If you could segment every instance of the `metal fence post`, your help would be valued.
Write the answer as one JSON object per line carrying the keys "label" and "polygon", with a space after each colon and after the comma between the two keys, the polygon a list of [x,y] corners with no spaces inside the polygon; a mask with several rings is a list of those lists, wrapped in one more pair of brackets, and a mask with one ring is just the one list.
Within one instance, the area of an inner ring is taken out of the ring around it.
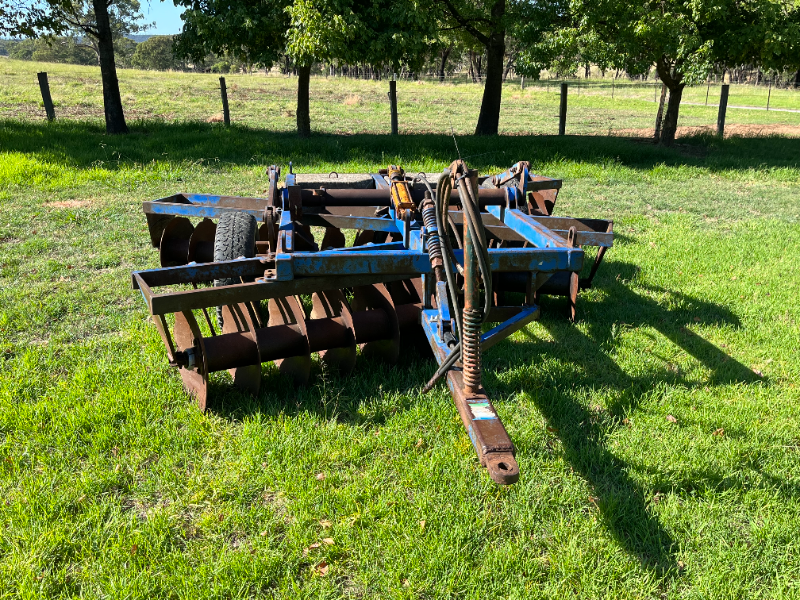
{"label": "metal fence post", "polygon": [[717,134],[720,138],[724,136],[724,131],[726,112],[729,93],[729,84],[723,84],[721,87],[717,125]]}
{"label": "metal fence post", "polygon": [[391,135],[398,135],[398,120],[397,105],[396,80],[394,75],[389,83],[390,87],[389,92],[389,96],[391,116]]}
{"label": "metal fence post", "polygon": [[769,110],[771,95],[771,90],[774,77],[773,78],[769,83],[768,98],[766,108],[767,112]]}
{"label": "metal fence post", "polygon": [[55,114],[54,107],[49,88],[48,78],[46,72],[39,72],[37,75],[44,106],[48,120],[51,121],[55,120]]}
{"label": "metal fence post", "polygon": [[559,122],[559,136],[564,136],[565,132],[567,108],[567,100],[568,84],[564,82],[565,83],[561,83],[560,101]]}
{"label": "metal fence post", "polygon": [[226,126],[230,126],[230,117],[228,101],[226,85],[225,78],[220,76],[220,87],[223,110],[223,119]]}

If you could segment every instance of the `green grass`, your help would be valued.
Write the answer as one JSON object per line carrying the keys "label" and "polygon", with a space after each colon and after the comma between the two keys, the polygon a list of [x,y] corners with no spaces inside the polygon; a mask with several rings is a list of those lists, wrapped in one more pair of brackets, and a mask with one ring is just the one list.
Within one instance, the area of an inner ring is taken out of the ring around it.
{"label": "green grass", "polygon": [[[47,70],[57,117],[103,123],[102,92],[98,68],[0,59],[0,75],[5,83],[0,89],[0,117],[38,121],[45,119],[35,72]],[[160,120],[167,122],[202,121],[222,113],[217,74],[169,73],[122,70],[118,71],[124,110],[130,122]],[[573,80],[570,87],[567,132],[578,135],[610,135],[651,136],[656,110],[652,84],[613,83],[608,80]],[[314,77],[311,84],[311,118],[313,130],[325,133],[389,133],[388,82]],[[468,134],[474,131],[482,94],[481,85],[429,82],[399,81],[398,85],[399,125],[401,133],[450,133]],[[226,74],[232,122],[242,125],[290,133],[296,129],[296,78],[259,75]],[[557,134],[559,105],[558,82],[545,81],[520,90],[518,82],[505,84],[499,131],[507,135]],[[728,108],[727,127],[730,133],[778,133],[800,136],[800,111],[796,113]],[[716,127],[718,86],[710,91],[710,106],[682,105],[679,127]],[[766,106],[766,87],[732,86],[729,104]],[[793,90],[772,90],[771,106],[800,110],[800,92]],[[706,86],[686,89],[685,103],[704,103]]]}
{"label": "green grass", "polygon": [[[281,124],[224,127],[191,121],[188,112],[175,124],[152,119],[133,123],[130,136],[107,137],[98,120],[0,120],[0,531],[0,592],[3,597],[258,598],[771,598],[800,596],[800,432],[799,345],[800,139],[692,137],[671,150],[608,136],[459,138],[460,152],[485,173],[521,159],[531,160],[537,172],[565,179],[555,213],[615,219],[616,241],[591,291],[580,295],[577,324],[567,323],[563,299],[543,299],[543,318],[485,354],[485,384],[517,446],[522,477],[512,488],[497,488],[480,467],[445,387],[420,395],[434,363],[408,356],[395,368],[360,360],[352,376],[338,377],[315,365],[310,386],[294,390],[267,364],[259,398],[239,396],[222,374],[214,379],[221,400],[216,409],[201,415],[166,362],[164,350],[139,294],[130,289],[130,270],[157,266],[139,203],[179,191],[260,194],[266,189],[266,165],[293,161],[296,172],[369,171],[392,162],[433,173],[456,157],[449,135],[318,135],[300,142]],[[473,106],[464,106],[456,121],[474,123]]]}

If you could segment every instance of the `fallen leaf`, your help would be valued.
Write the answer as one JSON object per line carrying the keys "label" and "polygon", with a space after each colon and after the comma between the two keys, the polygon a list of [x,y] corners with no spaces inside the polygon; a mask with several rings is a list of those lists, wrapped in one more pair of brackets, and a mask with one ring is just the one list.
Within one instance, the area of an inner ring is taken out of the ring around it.
{"label": "fallen leaf", "polygon": [[627,426],[629,427],[631,426],[631,422],[627,417],[622,420],[622,424]]}
{"label": "fallen leaf", "polygon": [[268,531],[265,530],[260,533],[260,536],[264,537],[265,536],[268,534]]}
{"label": "fallen leaf", "polygon": [[663,494],[659,492],[653,496],[653,502],[654,504],[658,504],[661,500],[663,496]]}
{"label": "fallen leaf", "polygon": [[759,377],[763,377],[763,373],[759,370],[755,369],[752,371]]}
{"label": "fallen leaf", "polygon": [[329,537],[327,538],[323,538],[322,542],[327,545],[333,545],[334,543],[334,539]]}
{"label": "fallen leaf", "polygon": [[556,434],[558,433],[558,429],[550,426],[547,426],[546,428],[548,432]]}
{"label": "fallen leaf", "polygon": [[426,525],[426,520],[420,520],[419,523],[421,529],[424,530]]}
{"label": "fallen leaf", "polygon": [[650,245],[652,248],[656,248],[657,247],[655,243],[651,241],[650,244]]}
{"label": "fallen leaf", "polygon": [[303,556],[307,556],[311,550],[317,549],[317,548],[321,547],[322,544],[318,542],[311,544],[303,550]]}
{"label": "fallen leaf", "polygon": [[724,436],[724,428],[719,428],[715,430],[712,435],[720,437]]}
{"label": "fallen leaf", "polygon": [[332,525],[331,521],[327,520],[320,520],[319,523],[323,528],[330,528]]}
{"label": "fallen leaf", "polygon": [[319,473],[316,475],[316,479],[320,481],[321,481],[325,480],[326,476],[326,474],[324,473]]}
{"label": "fallen leaf", "polygon": [[316,569],[315,569],[317,574],[321,576],[325,576],[328,574],[329,570],[329,565],[324,561],[323,561],[317,565]]}
{"label": "fallen leaf", "polygon": [[410,583],[408,579],[403,579],[402,582],[403,587],[409,587],[410,585]]}
{"label": "fallen leaf", "polygon": [[423,439],[419,438],[415,446],[417,448],[423,447],[424,443]]}
{"label": "fallen leaf", "polygon": [[677,563],[678,569],[682,571],[685,567],[685,563],[682,561],[677,561]]}
{"label": "fallen leaf", "polygon": [[599,498],[591,496],[589,496],[588,501],[595,506],[598,506],[599,500]]}
{"label": "fallen leaf", "polygon": [[666,420],[670,422],[671,423],[677,423],[677,419],[672,415],[670,414],[666,416]]}
{"label": "fallen leaf", "polygon": [[694,319],[695,322],[699,322],[702,320],[699,317],[695,316]]}
{"label": "fallen leaf", "polygon": [[137,544],[133,544],[130,551],[131,555],[135,555],[136,554],[138,550],[138,546]]}
{"label": "fallen leaf", "polygon": [[737,280],[737,276],[733,276],[732,278],[731,276],[731,280]]}
{"label": "fallen leaf", "polygon": [[773,360],[774,359],[770,358],[765,361],[765,364],[769,364],[773,362]]}

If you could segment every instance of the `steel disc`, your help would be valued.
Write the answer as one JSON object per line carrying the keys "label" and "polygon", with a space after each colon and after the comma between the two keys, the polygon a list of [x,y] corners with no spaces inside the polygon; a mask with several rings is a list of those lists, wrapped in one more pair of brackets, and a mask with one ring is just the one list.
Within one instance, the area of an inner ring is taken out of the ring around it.
{"label": "steel disc", "polygon": [[269,325],[295,325],[306,339],[306,354],[274,361],[281,373],[290,377],[296,385],[305,385],[308,381],[310,373],[311,361],[310,351],[308,351],[307,334],[305,323],[305,315],[298,298],[291,296],[270,300],[268,305],[269,317]]}
{"label": "steel disc", "polygon": [[247,334],[255,347],[253,356],[256,360],[255,364],[228,369],[234,383],[239,389],[256,397],[260,391],[261,379],[261,363],[256,340],[254,321],[250,305],[246,303],[241,303],[236,305],[222,306],[223,320],[223,333],[229,333],[242,332]]}
{"label": "steel disc", "polygon": [[320,359],[327,365],[343,374],[347,374],[354,368],[357,356],[355,338],[352,320],[352,312],[341,289],[314,293],[311,300],[313,306],[311,315],[312,319],[332,318],[341,318],[344,323],[350,331],[351,342],[350,346],[324,350],[319,352]]}
{"label": "steel disc", "polygon": [[208,370],[205,358],[203,339],[196,321],[191,311],[175,313],[174,337],[177,349],[184,351],[190,349],[194,349],[197,363],[193,371],[182,366],[179,370],[185,390],[195,396],[199,409],[204,412],[207,408],[209,397],[209,384],[207,374]]}

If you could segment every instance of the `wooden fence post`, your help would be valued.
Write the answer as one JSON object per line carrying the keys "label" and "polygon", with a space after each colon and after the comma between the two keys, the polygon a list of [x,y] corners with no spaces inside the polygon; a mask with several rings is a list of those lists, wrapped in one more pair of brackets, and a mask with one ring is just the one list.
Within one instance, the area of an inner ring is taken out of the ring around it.
{"label": "wooden fence post", "polygon": [[717,127],[717,134],[720,138],[724,136],[724,131],[726,112],[729,93],[729,84],[723,84],[721,87],[721,91],[718,114]]}
{"label": "wooden fence post", "polygon": [[565,83],[561,83],[560,101],[559,122],[559,136],[564,136],[565,134],[566,119],[567,107],[567,100],[568,84],[564,82]]}
{"label": "wooden fence post", "polygon": [[398,120],[397,105],[396,80],[394,75],[389,83],[390,88],[389,91],[389,96],[391,116],[391,135],[398,135]]}
{"label": "wooden fence post", "polygon": [[228,101],[226,85],[225,78],[220,76],[220,87],[223,110],[223,118],[225,126],[230,126],[230,117]]}
{"label": "wooden fence post", "polygon": [[44,106],[48,120],[51,121],[55,120],[55,114],[54,107],[49,88],[48,78],[46,72],[39,72],[37,75]]}

